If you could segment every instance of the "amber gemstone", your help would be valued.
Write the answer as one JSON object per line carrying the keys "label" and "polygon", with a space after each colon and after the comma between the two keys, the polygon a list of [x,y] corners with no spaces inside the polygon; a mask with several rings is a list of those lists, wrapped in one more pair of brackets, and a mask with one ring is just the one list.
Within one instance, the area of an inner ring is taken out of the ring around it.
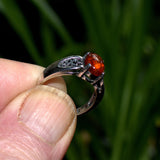
{"label": "amber gemstone", "polygon": [[86,57],[84,63],[86,64],[84,65],[91,64],[91,67],[89,69],[90,73],[95,76],[100,76],[104,71],[104,63],[101,57],[98,55],[94,53],[89,53]]}

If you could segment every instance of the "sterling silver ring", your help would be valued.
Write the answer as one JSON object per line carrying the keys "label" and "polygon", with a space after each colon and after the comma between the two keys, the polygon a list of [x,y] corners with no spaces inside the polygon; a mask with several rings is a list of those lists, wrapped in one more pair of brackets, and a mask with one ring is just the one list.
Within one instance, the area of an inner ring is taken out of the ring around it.
{"label": "sterling silver ring", "polygon": [[43,82],[45,82],[53,78],[66,75],[74,75],[90,83],[94,88],[94,92],[91,97],[87,103],[77,108],[77,115],[80,115],[88,111],[92,108],[93,108],[97,105],[98,105],[102,98],[104,94],[104,83],[103,79],[104,75],[104,65],[103,61],[101,57],[94,53],[87,52],[83,57],[76,55],[74,55],[64,58],[53,63],[46,68],[43,73]]}

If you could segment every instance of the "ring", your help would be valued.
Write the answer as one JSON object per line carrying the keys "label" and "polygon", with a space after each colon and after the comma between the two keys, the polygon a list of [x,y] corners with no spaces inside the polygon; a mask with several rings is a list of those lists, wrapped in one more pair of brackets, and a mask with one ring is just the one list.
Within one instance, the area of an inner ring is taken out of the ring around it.
{"label": "ring", "polygon": [[43,83],[53,78],[66,75],[74,75],[90,83],[94,88],[94,92],[88,102],[80,107],[77,108],[77,115],[80,115],[88,111],[92,108],[93,108],[97,105],[98,105],[102,98],[104,94],[104,83],[103,79],[104,75],[104,63],[101,57],[95,53],[87,52],[83,57],[76,55],[70,56],[57,61],[53,63],[46,68],[43,73]]}

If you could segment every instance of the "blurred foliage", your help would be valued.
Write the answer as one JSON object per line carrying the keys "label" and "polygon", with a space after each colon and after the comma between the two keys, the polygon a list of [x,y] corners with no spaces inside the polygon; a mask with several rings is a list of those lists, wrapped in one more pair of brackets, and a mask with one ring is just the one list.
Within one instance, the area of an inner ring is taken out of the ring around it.
{"label": "blurred foliage", "polygon": [[[82,55],[86,51],[93,51],[99,54],[104,60],[106,69],[105,72],[105,94],[103,100],[97,108],[89,113],[78,117],[77,129],[74,138],[64,159],[69,160],[98,160],[149,160],[160,159],[160,108],[159,104],[160,92],[160,23],[160,2],[156,0],[78,0],[73,1],[78,15],[77,19],[81,22],[77,27],[72,17],[65,17],[65,24],[56,11],[56,5],[52,5],[52,1],[42,0],[31,0],[27,1],[34,9],[38,13],[39,23],[34,27],[38,30],[40,47],[35,42],[35,38],[30,26],[28,23],[28,19],[32,19],[32,13],[27,19],[24,11],[20,6],[21,1],[13,0],[0,0],[0,12],[6,18],[21,40],[32,60],[37,64],[46,66],[54,61],[67,55],[78,54]],[[84,96],[89,94],[88,89],[82,88],[77,85],[77,81],[71,81],[68,82],[74,84],[71,88],[72,95],[78,95],[77,104],[81,104]],[[75,40],[74,35],[80,32],[82,40]],[[74,17],[75,11],[72,7],[68,8]],[[65,7],[63,5],[64,1],[61,1],[62,11]],[[70,30],[65,26],[70,23]]]}

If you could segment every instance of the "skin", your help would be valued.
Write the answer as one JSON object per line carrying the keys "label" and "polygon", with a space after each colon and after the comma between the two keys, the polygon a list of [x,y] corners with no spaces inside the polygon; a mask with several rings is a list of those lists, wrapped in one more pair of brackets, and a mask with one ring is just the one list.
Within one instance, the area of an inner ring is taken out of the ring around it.
{"label": "skin", "polygon": [[49,81],[41,85],[43,68],[39,66],[18,62],[4,59],[0,59],[0,127],[0,159],[15,160],[50,160],[54,159],[58,160],[63,158],[71,141],[75,131],[77,118],[76,113],[75,105],[71,98],[67,95],[65,81],[61,78],[56,78]]}

